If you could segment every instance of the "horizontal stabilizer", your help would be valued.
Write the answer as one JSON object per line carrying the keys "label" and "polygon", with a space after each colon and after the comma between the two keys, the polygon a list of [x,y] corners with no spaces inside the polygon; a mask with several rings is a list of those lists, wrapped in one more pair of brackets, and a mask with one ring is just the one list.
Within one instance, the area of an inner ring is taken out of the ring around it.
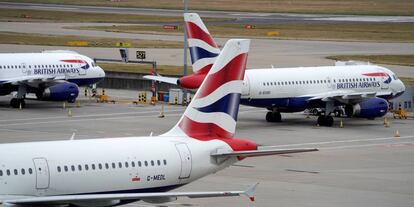
{"label": "horizontal stabilizer", "polygon": [[152,75],[147,75],[143,76],[143,78],[151,80],[163,82],[171,84],[177,85],[177,82],[178,78],[171,77],[167,77]]}
{"label": "horizontal stabilizer", "polygon": [[172,199],[180,197],[197,198],[222,197],[245,196],[249,197],[251,201],[254,201],[254,196],[258,182],[243,191],[222,191],[200,192],[173,192],[151,193],[137,193],[115,194],[98,194],[76,195],[51,196],[29,197],[26,196],[21,198],[15,197],[11,197],[11,199],[7,199],[7,197],[3,197],[0,203],[13,204],[17,205],[20,204],[27,205],[54,204],[66,204],[87,202],[94,201],[125,200],[141,200],[154,199],[165,200],[167,197]]}
{"label": "horizontal stabilizer", "polygon": [[210,155],[216,157],[224,156],[251,157],[261,156],[274,155],[288,154],[297,153],[310,152],[314,151],[318,151],[318,149],[314,148],[303,148],[299,149],[261,149],[257,150],[241,151],[220,152],[217,152]]}

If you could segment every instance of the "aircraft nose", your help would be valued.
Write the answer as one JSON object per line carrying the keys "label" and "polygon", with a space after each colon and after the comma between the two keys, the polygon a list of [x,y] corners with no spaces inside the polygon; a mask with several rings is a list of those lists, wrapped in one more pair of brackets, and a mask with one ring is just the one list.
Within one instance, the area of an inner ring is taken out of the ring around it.
{"label": "aircraft nose", "polygon": [[104,78],[105,76],[105,72],[102,68],[98,66],[97,69],[98,67],[98,73],[99,77]]}

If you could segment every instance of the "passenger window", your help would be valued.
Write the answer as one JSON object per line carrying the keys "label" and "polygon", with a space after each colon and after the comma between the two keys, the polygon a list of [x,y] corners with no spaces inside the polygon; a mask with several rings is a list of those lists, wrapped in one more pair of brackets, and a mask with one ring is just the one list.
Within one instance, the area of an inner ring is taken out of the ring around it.
{"label": "passenger window", "polygon": [[59,172],[61,172],[61,167],[59,165],[57,168],[58,173]]}
{"label": "passenger window", "polygon": [[129,167],[129,163],[127,162],[125,162],[125,168],[128,168]]}
{"label": "passenger window", "polygon": [[[66,166],[64,166],[64,171],[67,172],[68,171],[68,167]],[[29,168],[29,170],[30,170],[30,169]]]}
{"label": "passenger window", "polygon": [[148,166],[148,162],[146,161],[144,161],[144,165],[147,166]]}
{"label": "passenger window", "polygon": [[14,169],[14,174],[17,175],[18,175],[18,170],[16,169]]}
{"label": "passenger window", "polygon": [[7,168],[6,173],[9,177],[10,175],[11,174],[9,169],[8,170]]}
{"label": "passenger window", "polygon": [[3,176],[3,172],[4,171],[0,170],[0,176]]}
{"label": "passenger window", "polygon": [[94,170],[96,169],[95,164],[92,164],[91,166],[93,171]]}
{"label": "passenger window", "polygon": [[109,164],[107,163],[105,163],[105,168],[108,169],[109,169]]}
{"label": "passenger window", "polygon": [[21,174],[24,175],[25,175],[25,169],[22,168],[21,170]]}
{"label": "passenger window", "polygon": [[33,172],[32,168],[29,168],[29,174],[32,174]]}
{"label": "passenger window", "polygon": [[154,162],[155,161],[151,160],[151,166],[154,166]]}
{"label": "passenger window", "polygon": [[89,168],[89,167],[86,163],[85,166],[85,170],[87,170],[88,172]]}
{"label": "passenger window", "polygon": [[75,171],[75,166],[73,164],[71,167],[72,172],[73,171]]}
{"label": "passenger window", "polygon": [[161,164],[160,160],[157,160],[157,165],[160,166]]}
{"label": "passenger window", "polygon": [[116,168],[116,164],[114,163],[112,163],[112,168],[115,169]]}
{"label": "passenger window", "polygon": [[135,162],[132,161],[131,164],[132,167],[135,167]]}
{"label": "passenger window", "polygon": [[139,167],[143,166],[141,165],[141,161],[138,161],[138,167]]}
{"label": "passenger window", "polygon": [[122,169],[122,163],[120,162],[118,164],[120,169],[121,167]]}
{"label": "passenger window", "polygon": [[80,165],[78,165],[78,170],[81,171],[82,171],[82,166]]}
{"label": "passenger window", "polygon": [[167,165],[167,161],[164,159],[163,161],[164,165]]}

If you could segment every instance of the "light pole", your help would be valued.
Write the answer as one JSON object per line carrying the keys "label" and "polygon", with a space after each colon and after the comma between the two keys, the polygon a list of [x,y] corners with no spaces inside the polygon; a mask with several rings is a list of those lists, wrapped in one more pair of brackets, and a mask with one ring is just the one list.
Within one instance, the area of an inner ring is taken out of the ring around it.
{"label": "light pole", "polygon": [[[183,29],[184,35],[184,70],[183,75],[186,76],[187,74],[187,55],[188,49],[187,34],[185,22],[184,23]],[[188,0],[183,0],[184,8],[184,13],[187,13],[188,9]],[[187,98],[187,93],[185,89],[183,94],[185,101]]]}

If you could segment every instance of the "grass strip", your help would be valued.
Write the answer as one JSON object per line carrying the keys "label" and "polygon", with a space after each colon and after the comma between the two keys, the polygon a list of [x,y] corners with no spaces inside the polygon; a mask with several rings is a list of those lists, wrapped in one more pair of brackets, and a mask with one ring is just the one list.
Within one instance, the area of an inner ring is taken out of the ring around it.
{"label": "grass strip", "polygon": [[[374,15],[414,15],[414,1],[408,0],[349,0],[345,1],[331,0],[253,0],[211,0],[207,1],[203,0],[191,0],[187,2],[191,10],[209,10],[232,11],[263,12],[303,13],[336,14],[351,14]],[[99,0],[90,0],[86,1],[82,0],[8,0],[6,1],[19,2],[48,3],[59,4],[70,4],[81,5],[100,6],[123,7],[153,8],[176,9],[183,9],[183,4],[182,0]]]}
{"label": "grass strip", "polygon": [[[113,72],[121,72],[134,73],[147,74],[151,74],[152,66],[150,65],[145,64],[123,63],[116,63],[98,62],[97,64],[101,67],[106,71]],[[183,72],[183,68],[182,66],[162,65],[157,65],[157,73],[163,75],[167,75],[182,76]],[[193,71],[189,70],[190,74]]]}
{"label": "grass strip", "polygon": [[[174,41],[147,40],[124,39],[110,38],[96,38],[92,37],[72,36],[57,36],[53,35],[31,34],[22,33],[4,32],[0,32],[0,44],[10,44],[33,45],[62,46],[91,47],[117,47],[117,42],[125,42],[130,43],[132,48],[183,48],[183,43]],[[87,41],[87,45],[83,44]]]}
{"label": "grass strip", "polygon": [[342,61],[353,60],[363,61],[366,62],[370,62],[378,64],[401,65],[408,66],[414,66],[414,55],[410,54],[411,55],[344,55],[332,56],[326,57],[329,59]]}
{"label": "grass strip", "polygon": [[[340,23],[313,23],[311,24],[290,24],[254,25],[254,29],[246,29],[245,25],[235,24],[211,24],[207,25],[210,32],[215,37],[257,37],[264,38],[287,39],[327,40],[358,41],[389,42],[414,42],[414,23]],[[166,34],[182,34],[182,27],[179,27],[178,30],[166,30],[160,25],[115,25],[111,26],[102,26],[78,27],[78,29],[96,30],[116,32],[139,33]]]}

